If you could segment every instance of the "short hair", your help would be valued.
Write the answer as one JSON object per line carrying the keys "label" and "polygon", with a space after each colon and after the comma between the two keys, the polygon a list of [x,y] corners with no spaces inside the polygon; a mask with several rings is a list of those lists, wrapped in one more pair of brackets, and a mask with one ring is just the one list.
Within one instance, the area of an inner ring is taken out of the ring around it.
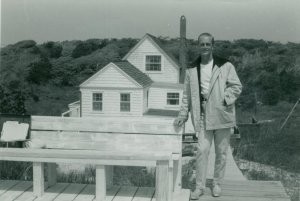
{"label": "short hair", "polygon": [[214,46],[214,36],[213,38],[212,34],[205,32],[206,33],[201,33],[198,37],[198,43],[200,43],[200,37],[205,36],[211,37],[212,43]]}

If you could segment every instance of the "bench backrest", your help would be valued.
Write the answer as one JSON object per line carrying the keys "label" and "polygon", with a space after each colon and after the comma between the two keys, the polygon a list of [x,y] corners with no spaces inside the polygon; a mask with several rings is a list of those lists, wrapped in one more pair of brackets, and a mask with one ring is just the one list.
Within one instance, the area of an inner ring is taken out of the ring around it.
{"label": "bench backrest", "polygon": [[46,148],[67,149],[102,150],[100,151],[128,151],[132,152],[145,151],[169,151],[180,155],[182,146],[181,142],[182,138],[183,129],[174,127],[173,124],[173,118],[156,117],[107,117],[81,118],[63,117],[43,116],[31,116],[31,127],[30,138],[33,140],[39,140],[43,142]]}

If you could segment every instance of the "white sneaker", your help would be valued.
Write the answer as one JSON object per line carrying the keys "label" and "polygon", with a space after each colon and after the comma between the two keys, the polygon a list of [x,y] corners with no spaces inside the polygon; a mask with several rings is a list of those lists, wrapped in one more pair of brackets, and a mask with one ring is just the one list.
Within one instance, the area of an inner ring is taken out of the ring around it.
{"label": "white sneaker", "polygon": [[220,197],[221,193],[221,189],[220,185],[217,184],[213,186],[212,191],[212,196],[215,197]]}
{"label": "white sneaker", "polygon": [[197,200],[201,197],[200,196],[204,195],[204,189],[195,189],[191,194],[191,200]]}

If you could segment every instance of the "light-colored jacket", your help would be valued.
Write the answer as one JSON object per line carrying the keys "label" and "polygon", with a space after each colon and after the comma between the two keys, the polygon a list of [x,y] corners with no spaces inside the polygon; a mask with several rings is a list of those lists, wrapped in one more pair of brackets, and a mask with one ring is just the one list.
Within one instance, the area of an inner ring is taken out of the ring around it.
{"label": "light-colored jacket", "polygon": [[[210,86],[208,95],[206,103],[204,107],[205,119],[206,130],[212,130],[224,128],[228,128],[232,127],[236,125],[235,108],[235,102],[241,92],[242,86],[234,67],[231,63],[224,59],[218,57],[214,57],[214,60],[212,76],[210,82]],[[187,122],[188,117],[188,113],[191,112],[192,121],[196,132],[200,132],[200,117],[201,109],[200,105],[199,86],[198,74],[197,69],[201,61],[199,57],[190,69],[189,67],[186,71],[185,81],[181,107],[178,118],[182,119]]]}

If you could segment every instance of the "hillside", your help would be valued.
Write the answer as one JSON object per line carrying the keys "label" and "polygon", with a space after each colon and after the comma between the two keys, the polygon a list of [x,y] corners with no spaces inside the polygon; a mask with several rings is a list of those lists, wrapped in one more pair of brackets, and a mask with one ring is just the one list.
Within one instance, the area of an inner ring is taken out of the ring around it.
{"label": "hillside", "polygon": [[[23,41],[1,48],[0,85],[0,112],[5,113],[16,113],[14,114],[26,113],[36,115],[59,115],[67,109],[67,104],[75,101],[79,99],[79,94],[78,85],[104,66],[111,61],[119,61],[138,41],[138,39],[124,38],[126,39],[91,39],[84,41],[72,41],[54,42],[50,41],[42,44],[36,44],[36,42],[31,40]],[[235,65],[240,78],[243,84],[243,92],[238,102],[238,107],[242,110],[253,110],[259,102],[264,105],[275,105],[281,101],[293,102],[300,97],[300,44],[290,43],[284,44],[267,41],[250,39],[243,39],[234,41],[216,41],[215,50],[218,54],[231,60]],[[178,59],[179,50],[179,39],[159,38],[164,47]],[[188,59],[190,63],[197,55],[198,49],[196,40],[188,40]]]}

